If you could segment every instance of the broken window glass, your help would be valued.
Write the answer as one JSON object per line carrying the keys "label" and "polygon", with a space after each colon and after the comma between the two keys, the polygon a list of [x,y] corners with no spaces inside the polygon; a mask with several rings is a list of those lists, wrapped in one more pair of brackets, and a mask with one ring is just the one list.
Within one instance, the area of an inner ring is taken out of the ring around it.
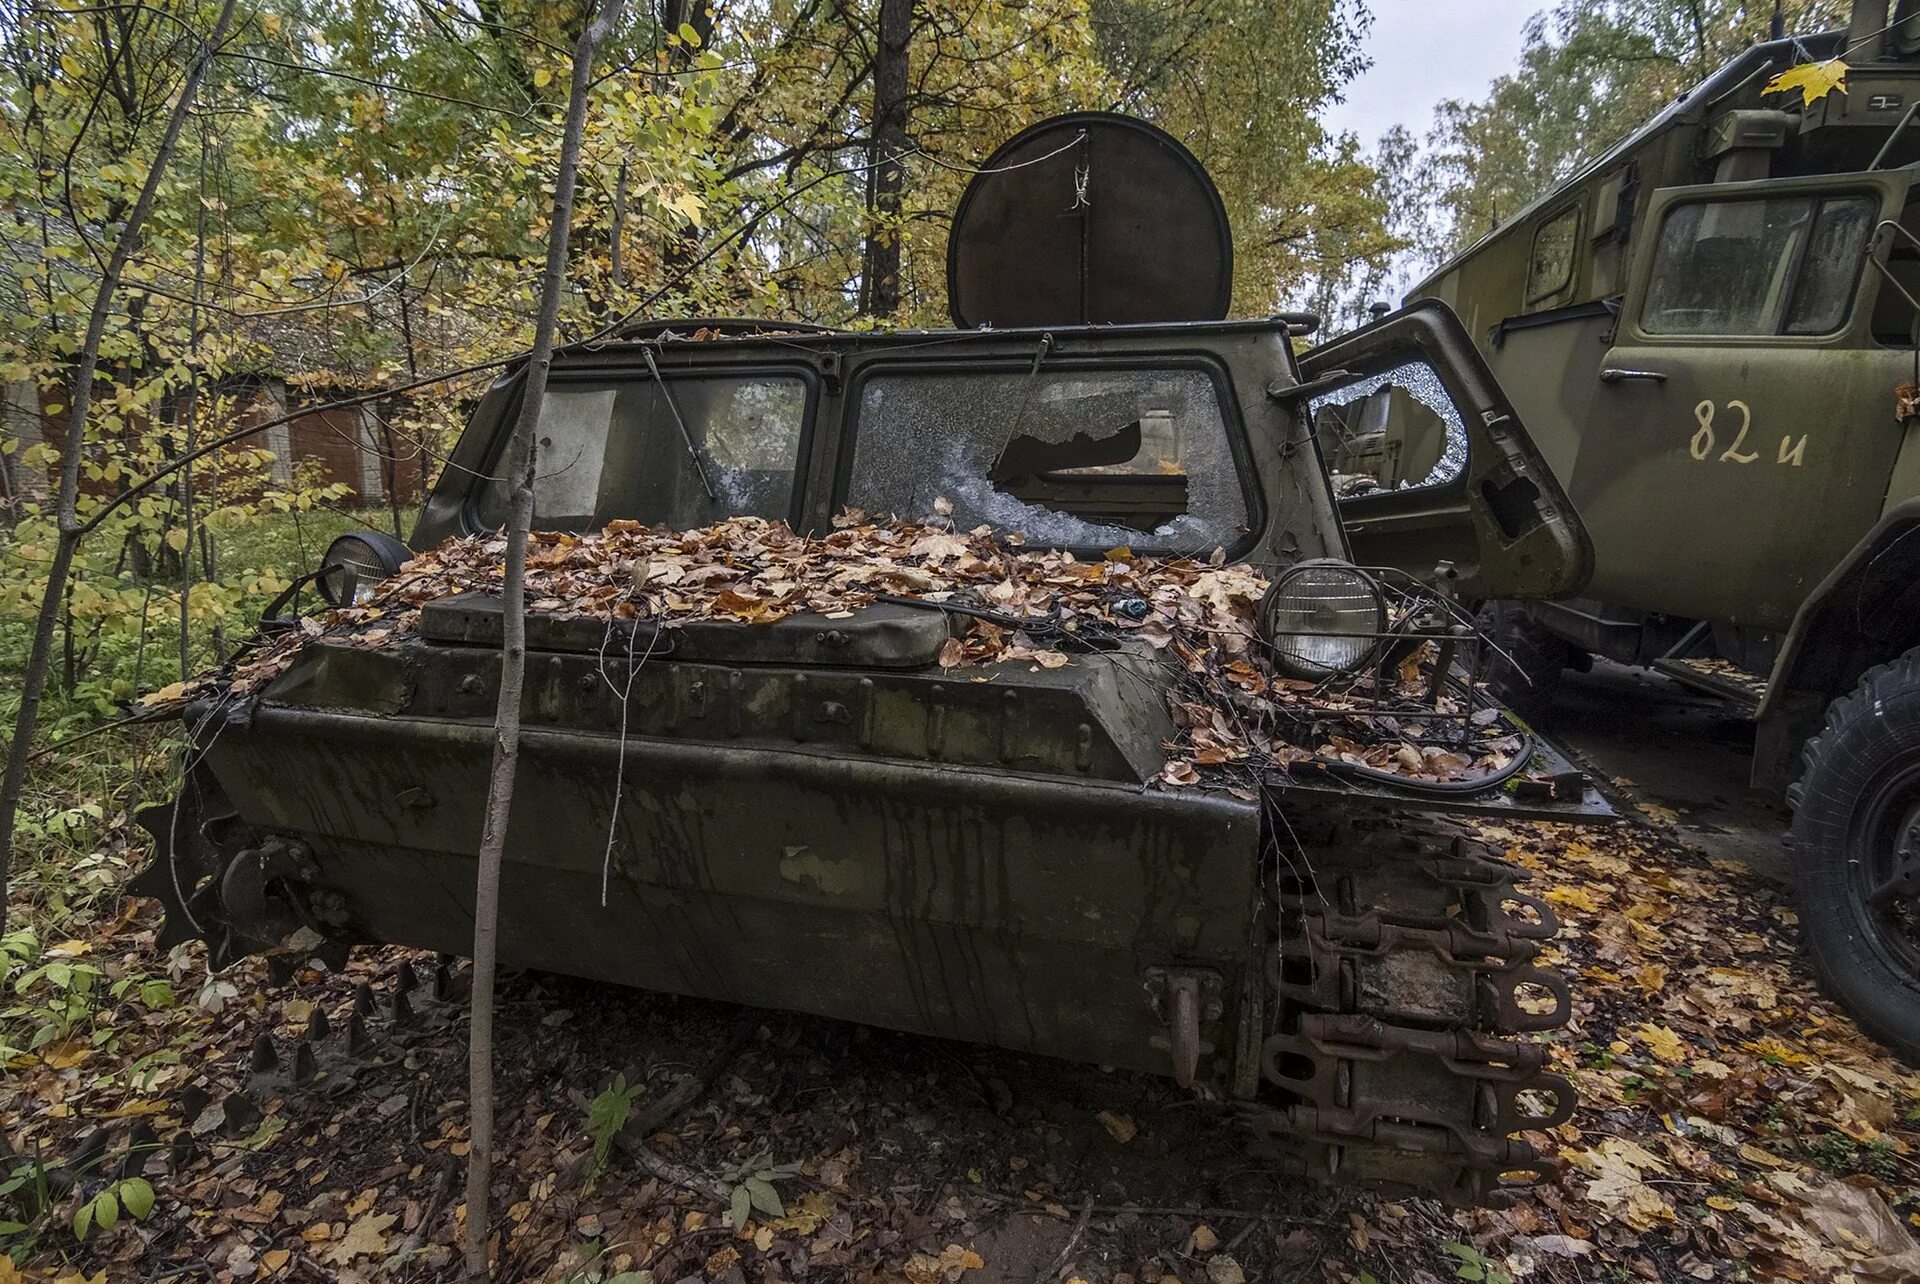
{"label": "broken window glass", "polygon": [[[739,515],[789,519],[807,407],[807,384],[797,376],[670,377],[664,385],[647,373],[615,383],[554,383],[543,404],[535,487],[535,528],[554,530],[591,529],[619,517],[688,528]],[[510,496],[504,475],[512,454],[504,454],[476,503],[475,519],[489,526],[505,522]],[[697,465],[675,419],[675,409],[699,455]]]}
{"label": "broken window glass", "polygon": [[1033,370],[876,373],[860,386],[853,466],[846,503],[869,512],[916,520],[932,515],[938,498],[952,502],[954,523],[964,530],[983,525],[1025,535],[1030,543],[1067,548],[1107,548],[1120,545],[1162,553],[1201,553],[1238,544],[1248,528],[1247,500],[1216,383],[1205,371],[1190,369]]}
{"label": "broken window glass", "polygon": [[1416,359],[1375,375],[1363,376],[1311,400],[1309,411],[1316,437],[1339,499],[1382,491],[1431,487],[1449,484],[1463,475],[1469,454],[1465,425],[1440,379],[1428,363]]}

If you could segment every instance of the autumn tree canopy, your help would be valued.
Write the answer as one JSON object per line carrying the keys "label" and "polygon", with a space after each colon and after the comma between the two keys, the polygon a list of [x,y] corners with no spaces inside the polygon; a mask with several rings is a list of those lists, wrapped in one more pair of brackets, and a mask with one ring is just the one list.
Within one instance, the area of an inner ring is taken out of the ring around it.
{"label": "autumn tree canopy", "polygon": [[[1436,203],[1436,220],[1424,233],[1423,248],[1439,258],[1465,247],[1601,153],[1741,50],[1768,37],[1776,6],[1747,0],[1561,0],[1530,19],[1518,67],[1494,81],[1481,100],[1442,102],[1436,113],[1424,189]],[[1837,0],[1785,0],[1779,7],[1784,31],[1805,33],[1846,25],[1847,5]]]}

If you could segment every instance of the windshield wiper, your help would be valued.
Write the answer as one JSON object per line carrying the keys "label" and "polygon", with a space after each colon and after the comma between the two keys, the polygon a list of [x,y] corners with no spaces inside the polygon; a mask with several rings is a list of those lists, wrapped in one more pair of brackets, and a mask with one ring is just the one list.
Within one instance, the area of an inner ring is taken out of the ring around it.
{"label": "windshield wiper", "polygon": [[1053,344],[1053,339],[1050,332],[1040,336],[1030,369],[1022,386],[1020,400],[1007,434],[1008,441],[1013,439],[1018,433],[1039,377],[1042,365]]}
{"label": "windshield wiper", "polygon": [[662,375],[657,365],[651,348],[642,347],[642,352],[650,373],[658,385],[686,449],[688,457],[708,498],[717,501],[718,497],[704,467],[698,448],[690,434],[667,382]]}

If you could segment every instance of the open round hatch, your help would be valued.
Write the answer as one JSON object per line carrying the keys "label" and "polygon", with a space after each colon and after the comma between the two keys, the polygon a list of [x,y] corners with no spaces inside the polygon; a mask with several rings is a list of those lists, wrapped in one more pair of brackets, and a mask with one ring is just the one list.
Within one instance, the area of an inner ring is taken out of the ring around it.
{"label": "open round hatch", "polygon": [[1084,112],[1055,117],[1028,128],[997,149],[969,184],[954,216],[947,252],[951,318],[961,328],[1212,320],[1225,318],[1231,302],[1232,242],[1225,206],[1205,169],[1178,140],[1149,123],[1114,113]]}

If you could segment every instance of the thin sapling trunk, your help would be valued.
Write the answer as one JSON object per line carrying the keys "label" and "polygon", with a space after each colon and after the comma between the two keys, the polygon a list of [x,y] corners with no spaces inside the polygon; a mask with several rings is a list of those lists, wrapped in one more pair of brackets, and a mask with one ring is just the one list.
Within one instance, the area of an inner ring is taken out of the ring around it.
{"label": "thin sapling trunk", "polygon": [[62,445],[59,482],[54,511],[58,534],[22,680],[21,701],[0,787],[0,933],[4,933],[15,826],[58,626],[66,599],[73,558],[85,529],[77,518],[79,477],[102,341],[126,266],[138,248],[142,230],[202,82],[235,12],[235,0],[224,0],[217,20],[190,63],[140,192],[121,227],[98,285],[74,375],[66,437]]}
{"label": "thin sapling trunk", "polygon": [[466,1186],[465,1269],[470,1282],[488,1279],[489,1205],[494,1121],[493,1026],[501,874],[516,777],[525,663],[525,562],[533,510],[538,426],[550,369],[565,278],[571,217],[596,50],[618,22],[624,0],[608,0],[586,25],[575,48],[538,317],[515,436],[520,451],[512,464],[512,489],[502,596],[503,644],[493,757],[476,878],[470,1042],[470,1148]]}

